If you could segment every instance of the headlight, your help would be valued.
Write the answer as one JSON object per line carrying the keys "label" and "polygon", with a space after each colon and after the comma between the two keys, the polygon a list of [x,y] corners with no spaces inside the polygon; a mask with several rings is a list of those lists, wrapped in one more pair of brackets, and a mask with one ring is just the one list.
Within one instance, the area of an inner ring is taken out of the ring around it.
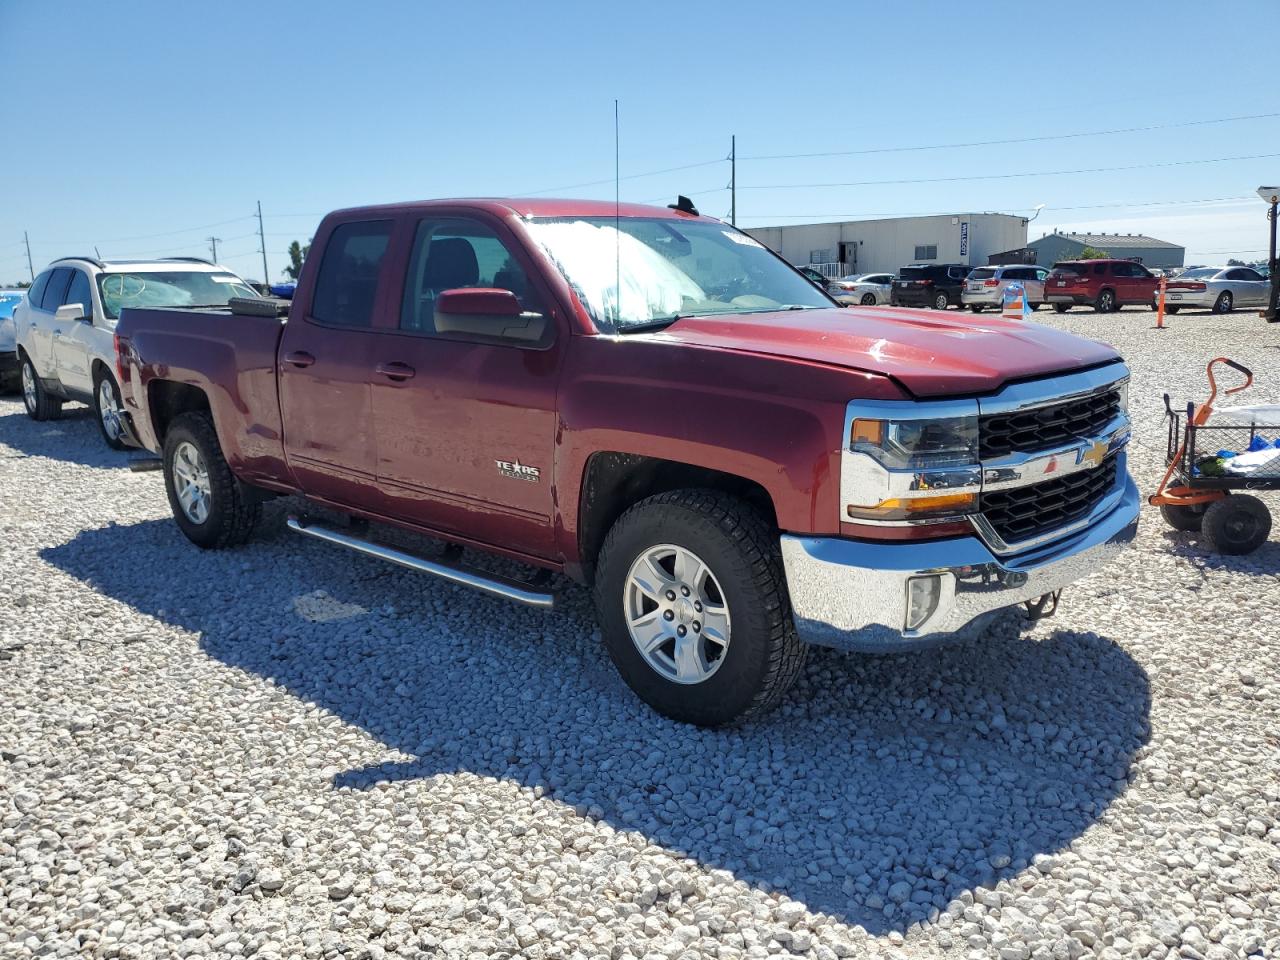
{"label": "headlight", "polygon": [[855,419],[851,426],[850,449],[854,452],[866,453],[889,469],[926,469],[955,465],[976,463],[978,459],[978,417],[969,417],[914,420]]}
{"label": "headlight", "polygon": [[843,519],[898,524],[954,521],[976,511],[982,471],[979,464],[977,403],[972,401],[946,401],[913,410],[914,418],[903,408],[866,404],[850,415],[846,450],[842,464]]}

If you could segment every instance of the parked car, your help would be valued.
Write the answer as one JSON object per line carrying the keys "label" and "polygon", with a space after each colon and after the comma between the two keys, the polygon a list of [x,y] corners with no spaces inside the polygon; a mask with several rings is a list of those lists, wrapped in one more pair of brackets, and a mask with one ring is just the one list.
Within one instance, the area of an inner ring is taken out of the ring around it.
{"label": "parked car", "polygon": [[105,443],[118,450],[128,445],[120,424],[120,398],[114,370],[113,334],[121,308],[132,306],[204,307],[225,305],[231,297],[254,297],[258,296],[246,282],[221,266],[193,258],[106,261],[89,257],[68,257],[54,261],[36,279],[15,312],[16,337],[24,401],[28,415],[37,421],[57,417],[65,400],[81,401],[92,406]]}
{"label": "parked car", "polygon": [[1001,265],[975,268],[967,276],[962,295],[962,304],[969,307],[974,313],[979,313],[989,306],[998,310],[1002,308],[1004,291],[1014,282],[1022,284],[1025,296],[1033,310],[1039,308],[1045,298],[1045,282],[1050,272],[1045,268],[1025,265]]}
{"label": "parked car", "polygon": [[810,266],[798,266],[796,268],[803,276],[820,289],[826,290],[830,279],[816,269]]}
{"label": "parked car", "polygon": [[1105,313],[1121,309],[1125,305],[1149,305],[1159,281],[1140,264],[1134,261],[1114,259],[1091,259],[1093,260],[1063,261],[1054,264],[1046,284],[1046,298],[1060,314],[1077,305],[1092,305],[1097,312]]}
{"label": "parked car", "polygon": [[7,392],[16,389],[19,379],[19,370],[16,349],[16,330],[13,315],[15,309],[24,296],[24,290],[0,290],[0,392]]}
{"label": "parked car", "polygon": [[940,310],[960,304],[964,281],[971,268],[965,265],[953,264],[912,264],[901,268],[898,277],[892,284],[890,301],[893,305],[930,307]]}
{"label": "parked car", "polygon": [[[1184,307],[1210,309],[1216,313],[1229,313],[1237,306],[1264,306],[1268,301],[1270,286],[1268,280],[1255,270],[1248,267],[1198,267],[1184,272],[1166,284],[1166,312],[1176,314]],[[1158,304],[1159,292],[1158,286],[1153,296],[1153,303]]]}
{"label": "parked car", "polygon": [[889,302],[893,283],[896,278],[890,273],[869,273],[857,275],[852,275],[828,282],[827,290],[838,302],[850,304],[870,305],[885,304]]}
{"label": "parked car", "polygon": [[[592,585],[604,644],[630,688],[666,716],[707,726],[725,723],[775,705],[801,669],[807,642],[849,650],[904,651],[976,634],[996,611],[1042,597],[1042,610],[1063,586],[1096,570],[1134,537],[1140,499],[1126,468],[1128,370],[1111,347],[1061,331],[995,319],[978,330],[958,319],[841,310],[765,246],[722,222],[688,211],[595,201],[471,199],[347,209],[324,218],[284,323],[246,301],[207,310],[125,309],[116,331],[126,425],[158,458],[176,525],[201,548],[245,543],[272,494],[300,495],[344,513],[494,553]],[[287,521],[292,530],[538,608],[555,606],[544,575],[517,580],[462,563],[458,546],[432,556],[384,542],[368,530],[298,514]]]}

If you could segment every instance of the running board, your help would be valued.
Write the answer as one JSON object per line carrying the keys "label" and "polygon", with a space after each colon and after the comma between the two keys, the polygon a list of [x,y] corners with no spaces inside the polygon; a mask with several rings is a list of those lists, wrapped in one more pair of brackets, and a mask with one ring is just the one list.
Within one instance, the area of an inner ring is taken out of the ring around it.
{"label": "running board", "polygon": [[146,472],[163,470],[163,460],[158,456],[147,454],[131,454],[128,460],[129,469],[133,472]]}
{"label": "running board", "polygon": [[548,611],[554,607],[554,594],[531,589],[531,584],[487,573],[463,566],[424,558],[295,516],[288,516],[287,527],[297,532],[423,573],[491,595]]}

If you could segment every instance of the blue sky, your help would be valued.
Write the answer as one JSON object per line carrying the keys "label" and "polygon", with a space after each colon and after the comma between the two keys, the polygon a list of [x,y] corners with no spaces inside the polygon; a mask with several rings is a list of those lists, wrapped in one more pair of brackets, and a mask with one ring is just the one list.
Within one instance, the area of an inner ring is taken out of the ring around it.
{"label": "blue sky", "polygon": [[[1280,181],[1280,117],[1172,128],[1169,124],[1280,111],[1272,53],[1247,26],[1274,22],[1275,2],[1236,2],[1227,21],[1192,3],[955,4],[926,2],[844,3],[804,9],[774,2],[609,4],[568,2],[459,4],[368,2],[89,3],[0,0],[4,52],[0,97],[9,142],[0,171],[0,283],[27,277],[22,231],[29,231],[36,269],[53,257],[99,249],[103,256],[208,255],[207,235],[220,236],[219,259],[253,279],[263,273],[252,212],[263,201],[271,278],[278,278],[290,239],[307,240],[323,212],[342,205],[460,195],[613,196],[613,99],[621,101],[622,198],[667,203],[678,192],[691,193],[704,213],[728,215],[729,136],[738,135],[739,226],[918,213],[1045,208],[1030,234],[1057,227],[1146,233],[1187,245],[1189,263],[1263,256],[1267,223],[1255,187]],[[1024,138],[1148,126],[1162,129],[1026,143],[769,160],[747,158]],[[1165,56],[1159,38],[1189,24],[1197,38]],[[1035,176],[887,184],[867,181],[984,177],[1017,173]],[[1161,165],[1178,165],[1048,176],[1049,171]],[[854,182],[862,186],[777,186]]]}

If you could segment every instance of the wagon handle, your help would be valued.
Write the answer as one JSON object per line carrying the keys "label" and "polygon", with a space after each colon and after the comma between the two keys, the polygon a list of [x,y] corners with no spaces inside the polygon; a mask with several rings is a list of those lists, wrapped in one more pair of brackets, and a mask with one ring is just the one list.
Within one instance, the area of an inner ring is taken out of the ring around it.
{"label": "wagon handle", "polygon": [[1223,363],[1244,375],[1246,379],[1242,385],[1236,386],[1223,391],[1224,396],[1240,392],[1251,386],[1253,379],[1252,372],[1242,364],[1225,357],[1217,357],[1209,362],[1206,369],[1210,387],[1210,395],[1207,401],[1197,410],[1194,420],[1195,426],[1200,426],[1206,423],[1211,415],[1214,402],[1218,394],[1218,388],[1214,374],[1214,364]]}
{"label": "wagon handle", "polygon": [[1170,394],[1166,392],[1163,395],[1163,399],[1166,409],[1168,417],[1172,418],[1174,414],[1172,410]]}

